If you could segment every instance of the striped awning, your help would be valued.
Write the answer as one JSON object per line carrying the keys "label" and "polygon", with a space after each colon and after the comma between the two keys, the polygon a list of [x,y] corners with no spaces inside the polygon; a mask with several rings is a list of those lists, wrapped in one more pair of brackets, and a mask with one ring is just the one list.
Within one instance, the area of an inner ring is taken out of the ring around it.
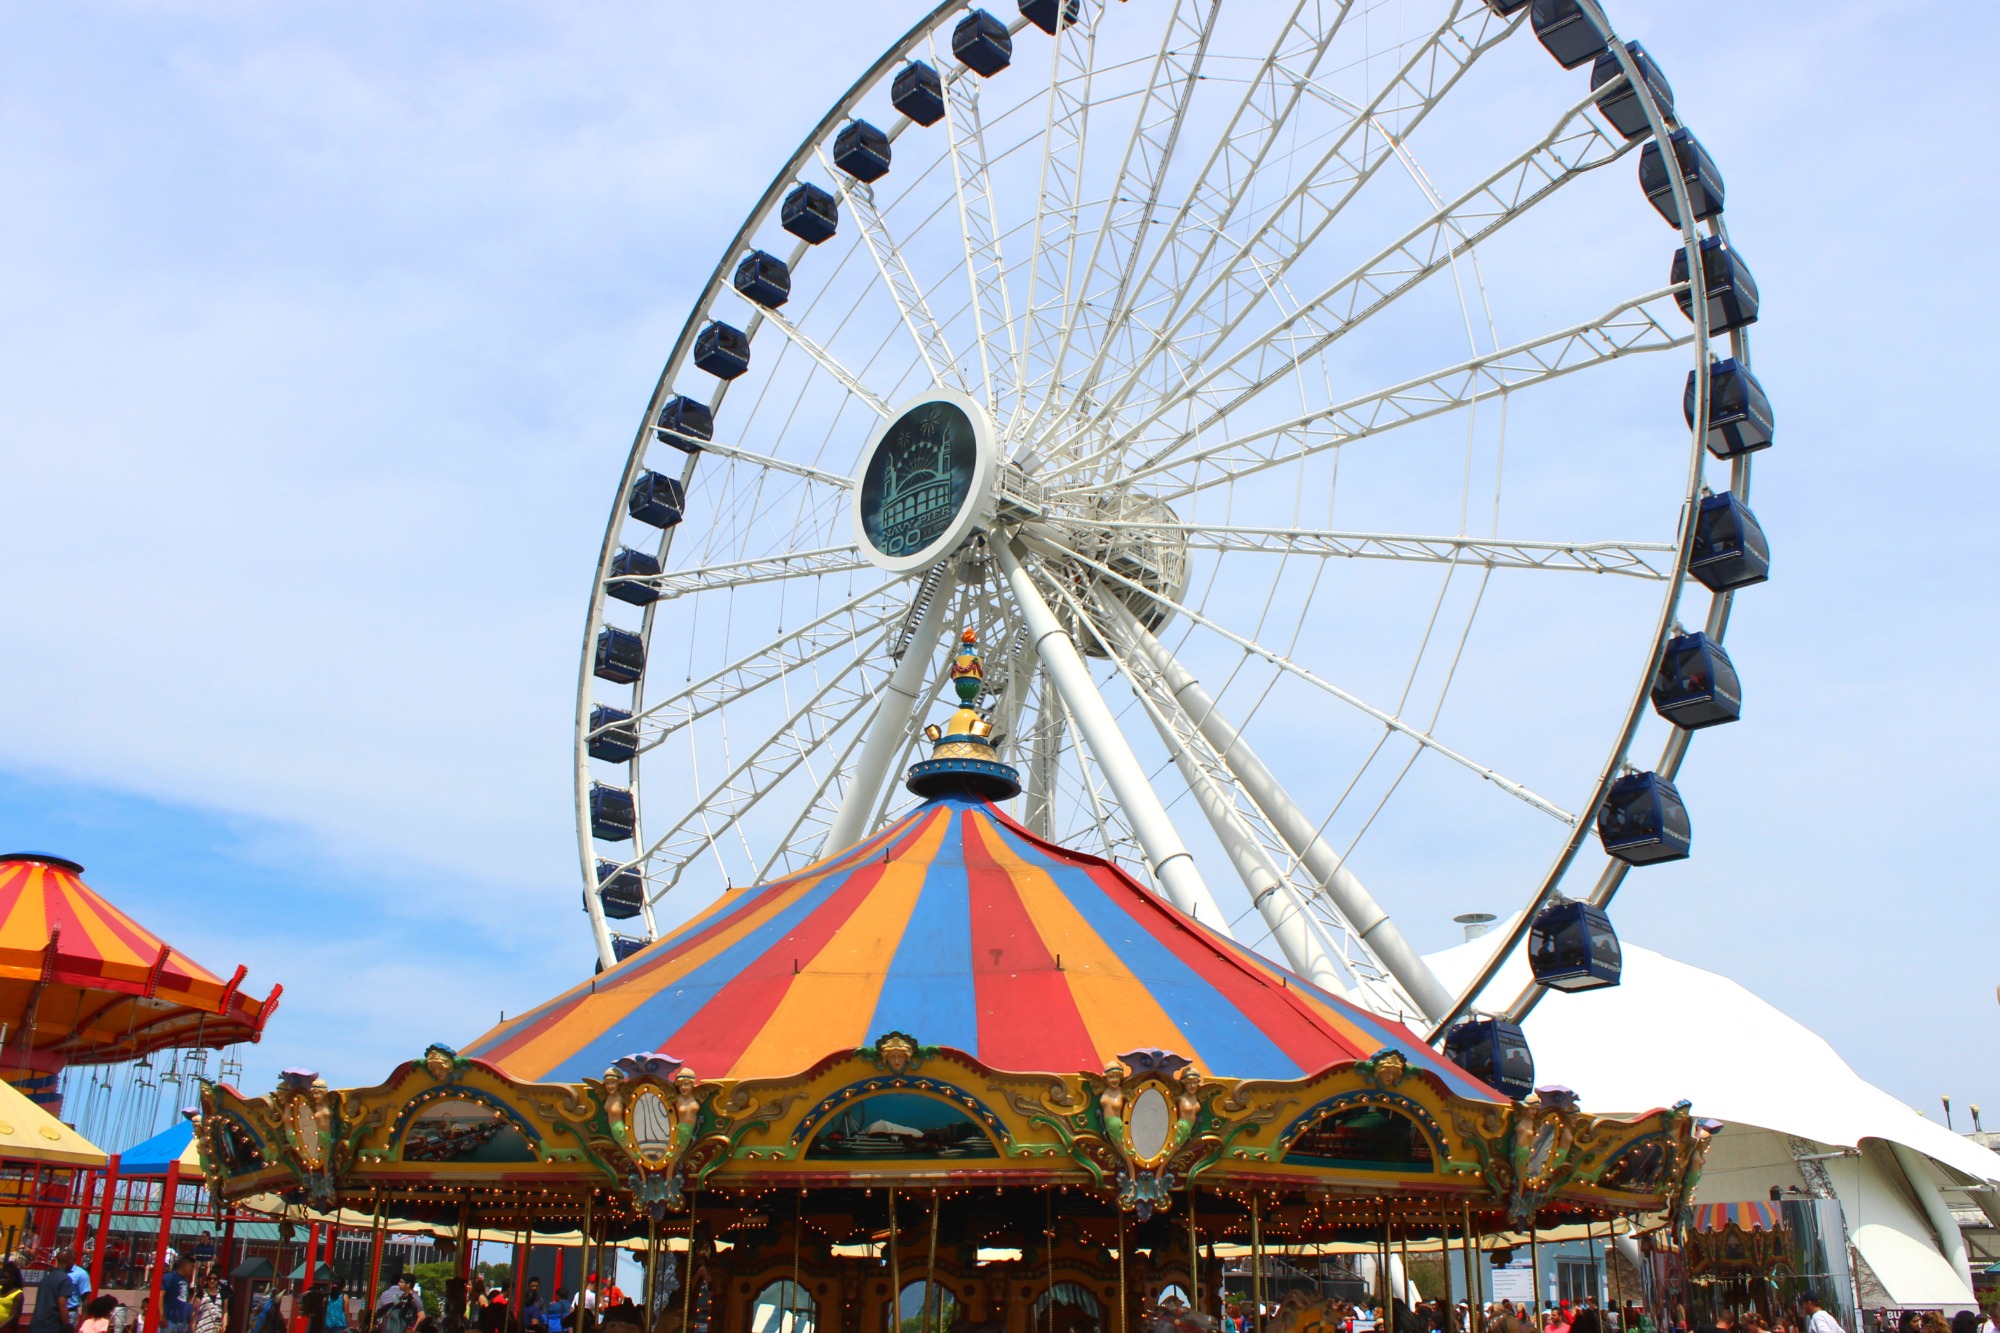
{"label": "striped awning", "polygon": [[82,881],[80,867],[56,857],[23,853],[0,856],[0,1023],[6,1024],[5,1066],[0,1073],[35,1094],[66,1064],[118,1062],[167,1048],[216,1047],[256,1039],[275,1006],[280,988],[261,1001],[243,993],[244,967],[227,980],[206,969],[133,920]]}
{"label": "striped awning", "polygon": [[620,1056],[668,1053],[707,1078],[788,1077],[893,1030],[964,1052],[992,1068],[1016,1072],[1096,1070],[1121,1053],[1155,1048],[1179,1053],[1213,1076],[1289,1080],[1394,1047],[1461,1097],[1504,1100],[1431,1050],[1409,1030],[1365,1013],[1178,912],[1112,863],[1043,842],[984,799],[956,793],[928,801],[856,847],[779,881],[729,892],[706,913],[606,973],[484,1034],[465,1051],[520,1079],[567,1081],[596,1076]]}
{"label": "striped awning", "polygon": [[1782,1226],[1781,1206],[1775,1202],[1751,1201],[1741,1202],[1699,1204],[1692,1209],[1694,1230],[1702,1232],[1715,1232],[1734,1224],[1740,1231],[1777,1230]]}

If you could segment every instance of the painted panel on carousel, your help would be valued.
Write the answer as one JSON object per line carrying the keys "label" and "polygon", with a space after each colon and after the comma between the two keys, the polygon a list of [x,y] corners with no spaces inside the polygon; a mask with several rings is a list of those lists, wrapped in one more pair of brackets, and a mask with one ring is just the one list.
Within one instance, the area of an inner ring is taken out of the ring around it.
{"label": "painted panel on carousel", "polygon": [[1428,1173],[1436,1168],[1429,1139],[1413,1119],[1382,1106],[1365,1106],[1328,1113],[1299,1135],[1284,1155],[1285,1162],[1358,1169],[1391,1171],[1399,1174]]}
{"label": "painted panel on carousel", "polygon": [[863,1097],[839,1111],[812,1140],[805,1155],[810,1160],[912,1160],[998,1157],[998,1150],[990,1137],[966,1113],[941,1101],[915,1093],[885,1092]]}
{"label": "painted panel on carousel", "polygon": [[402,1159],[408,1161],[480,1163],[485,1164],[528,1163],[537,1160],[524,1135],[496,1109],[470,1100],[451,1098],[426,1105],[412,1122],[403,1140]]}

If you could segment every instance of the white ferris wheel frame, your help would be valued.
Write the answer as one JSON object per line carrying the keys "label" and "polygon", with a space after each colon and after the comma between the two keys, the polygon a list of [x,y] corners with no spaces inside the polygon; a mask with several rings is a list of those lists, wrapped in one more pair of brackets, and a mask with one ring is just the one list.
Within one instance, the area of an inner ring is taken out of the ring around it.
{"label": "white ferris wheel frame", "polygon": [[[1052,541],[1036,524],[1038,490],[1016,470],[999,478],[997,514],[978,538],[1027,629],[1027,672],[1000,694],[1003,722],[1018,716],[1031,689],[1041,689],[1036,735],[1027,738],[1028,823],[1051,799],[1039,773],[1072,742],[1101,779],[1100,822],[1128,827],[1161,893],[1200,920],[1228,929],[1195,862],[1082,658],[1075,627],[1093,625],[1098,649],[1124,677],[1290,964],[1437,1039],[1470,1009],[1567,875],[1609,787],[1626,768],[1666,639],[1679,620],[1702,486],[1712,341],[1706,300],[1690,301],[1691,332],[1675,333],[1661,315],[1681,288],[1670,286],[1621,303],[1601,316],[1247,435],[1205,440],[1196,454],[1161,454],[1120,477],[1152,480],[1170,500],[1177,475],[1195,458],[1252,471],[1646,350],[1691,349],[1696,396],[1680,525],[1674,543],[1541,541],[1216,524],[1186,525],[1191,549],[1310,551],[1327,555],[1611,573],[1662,582],[1658,616],[1621,724],[1583,799],[1568,811],[1275,652],[1105,565],[1063,549],[1098,577],[1082,591],[1037,577],[1028,563]],[[1123,593],[1209,628],[1568,825],[1564,842],[1478,974],[1455,995],[1445,989],[1204,687],[1141,622]],[[908,265],[875,211],[871,190],[834,171],[827,157],[834,135],[905,60],[936,54],[936,35],[973,5],[945,0],[889,47],[828,112],[774,178],[712,272],[656,383],[621,475],[593,580],[577,697],[574,785],[586,908],[601,967],[617,963],[600,897],[590,813],[593,658],[631,489],[645,467],[657,419],[735,265],[786,194],[816,164],[832,179],[937,386],[975,408],[993,405],[995,376],[1030,384],[1028,361],[1050,345],[1059,366],[1090,317],[1065,289],[1016,316],[1005,283],[980,280],[999,257],[995,223],[976,206],[985,146],[946,115],[982,379],[966,383]],[[1176,405],[1221,421],[1231,405],[1260,390],[1252,353],[1286,339],[1321,348],[1475,246],[1576,176],[1645,142],[1618,143],[1589,117],[1595,88],[1535,143],[1435,213],[1257,339],[1188,378],[1173,402],[1153,403],[1096,453],[1060,459],[1050,477],[1083,479]],[[722,709],[733,691],[864,637],[896,665],[874,691],[841,685],[845,719],[875,713],[847,750],[848,792],[824,830],[823,851],[846,846],[883,818],[888,780],[935,685],[933,659],[957,578],[952,560],[931,565],[904,616],[865,620],[874,588],[684,691],[689,711]],[[1437,35],[1391,85],[1422,100],[1441,98],[1477,55],[1524,25],[1473,0],[1458,0]],[[858,551],[837,545],[663,573],[656,581],[664,596],[862,566]],[[1180,120],[1136,117],[1120,178],[1135,161],[1154,190],[1122,217],[1127,230],[1154,220]],[[1195,81],[1219,0],[1178,0],[1154,82]],[[780,309],[753,315],[747,333],[766,325],[877,414],[876,438],[899,415]],[[1168,244],[1104,254],[1116,210],[1109,208],[1084,270],[1109,265],[1122,296],[1104,326],[1124,318]],[[1669,121],[1596,0],[1580,0],[1643,106],[1653,142],[1668,143]],[[702,454],[845,487],[852,479],[715,440],[688,452],[680,480],[689,489]],[[1002,444],[1014,459],[1053,444],[1052,392]],[[1690,273],[1699,274],[1702,236],[1680,170],[1667,171]],[[1074,181],[1066,214],[1047,165],[1035,236],[1075,224]],[[1081,138],[1080,120],[1052,78],[1047,136]],[[1673,726],[1652,770],[1671,780],[1683,762],[1692,732]],[[1206,310],[1207,290],[1178,305],[1154,358]],[[1585,899],[1609,904],[1631,867],[1611,858]],[[1734,594],[1713,592],[1701,626],[1721,641]],[[1225,218],[1235,202],[1197,197],[1216,184],[1206,166],[1180,214],[1203,205]],[[1748,455],[1730,459],[1729,490],[1747,500],[1751,470]],[[1254,143],[1232,120],[1209,165]],[[646,936],[658,938],[653,905],[671,886],[647,885],[641,907]],[[1141,384],[1134,371],[1102,403],[1107,420]],[[1096,386],[1112,340],[1100,335],[1083,384]],[[1503,1013],[1523,1018],[1542,994],[1531,984]],[[1749,338],[1741,328],[1727,336],[1738,365],[1750,365]],[[1244,250],[1293,244],[1267,224]],[[1106,527],[1160,528],[1158,516],[1104,519]],[[1059,28],[1053,60],[1060,69],[1075,23]],[[948,88],[966,70],[938,62]],[[1211,288],[1243,277],[1226,263]],[[640,632],[649,640],[656,607],[646,606]],[[634,802],[641,798],[637,759],[629,765]],[[801,241],[788,259],[795,269],[811,252]],[[663,567],[675,529],[660,539]],[[1727,239],[1720,216],[1707,229]]]}

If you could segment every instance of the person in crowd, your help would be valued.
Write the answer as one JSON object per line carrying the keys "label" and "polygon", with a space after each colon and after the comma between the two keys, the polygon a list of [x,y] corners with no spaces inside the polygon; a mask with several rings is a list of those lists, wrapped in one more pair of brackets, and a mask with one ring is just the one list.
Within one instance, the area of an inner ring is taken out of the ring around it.
{"label": "person in crowd", "polygon": [[1488,1326],[1490,1333],[1531,1333],[1517,1313],[1515,1303],[1508,1299],[1502,1299],[1497,1303],[1495,1312]]}
{"label": "person in crowd", "polygon": [[227,1304],[220,1279],[211,1271],[200,1284],[200,1293],[195,1303],[193,1333],[223,1333],[227,1318]]}
{"label": "person in crowd", "polygon": [[506,1296],[501,1286],[493,1286],[484,1293],[477,1315],[477,1326],[481,1333],[509,1333],[509,1308]]}
{"label": "person in crowd", "polygon": [[1551,1307],[1543,1324],[1544,1333],[1570,1333],[1570,1315],[1567,1301]]}
{"label": "person in crowd", "polygon": [[381,1292],[375,1304],[375,1333],[409,1333],[423,1312],[415,1294],[412,1276],[406,1272]]}
{"label": "person in crowd", "polygon": [[70,1256],[68,1250],[60,1250],[38,1280],[34,1311],[29,1324],[29,1333],[67,1333],[73,1326],[68,1316],[72,1280],[70,1274]]}
{"label": "person in crowd", "polygon": [[1803,1327],[1803,1333],[1843,1333],[1841,1326],[1835,1318],[1823,1309],[1816,1291],[1809,1288],[1799,1293],[1795,1301],[1795,1306]]}
{"label": "person in crowd", "polygon": [[548,1321],[538,1277],[529,1277],[526,1283],[518,1316],[518,1326],[525,1333],[548,1333]]}
{"label": "person in crowd", "polygon": [[92,1294],[92,1286],[88,1272],[80,1263],[74,1251],[66,1247],[57,1252],[54,1266],[66,1268],[71,1285],[67,1302],[68,1322],[74,1328],[80,1317],[83,1306]]}
{"label": "person in crowd", "polygon": [[1923,1317],[1922,1324],[1922,1333],[1950,1333],[1950,1326],[1939,1311],[1926,1311]]}
{"label": "person in crowd", "polygon": [[544,1317],[546,1322],[548,1333],[565,1333],[569,1311],[569,1298],[563,1289],[557,1288],[544,1306]]}
{"label": "person in crowd", "polygon": [[163,1276],[161,1283],[161,1317],[165,1333],[190,1333],[193,1314],[192,1291],[192,1277],[194,1266],[193,1258],[183,1257]]}
{"label": "person in crowd", "polygon": [[77,1333],[111,1333],[114,1314],[120,1304],[116,1298],[107,1294],[98,1296],[90,1300],[84,1308],[82,1320],[78,1326]]}
{"label": "person in crowd", "polygon": [[1601,1318],[1593,1300],[1585,1298],[1572,1313],[1570,1321],[1571,1333],[1603,1333]]}
{"label": "person in crowd", "polygon": [[350,1311],[342,1282],[337,1279],[330,1284],[326,1294],[322,1323],[326,1333],[346,1333],[350,1326]]}
{"label": "person in crowd", "polygon": [[0,1333],[19,1333],[22,1320],[21,1315],[25,1297],[24,1280],[18,1265],[10,1259],[0,1262]]}

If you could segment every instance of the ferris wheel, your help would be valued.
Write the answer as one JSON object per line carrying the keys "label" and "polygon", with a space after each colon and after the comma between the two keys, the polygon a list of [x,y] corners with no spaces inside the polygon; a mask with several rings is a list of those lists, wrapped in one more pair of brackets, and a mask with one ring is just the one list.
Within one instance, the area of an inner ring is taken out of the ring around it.
{"label": "ferris wheel", "polygon": [[[601,966],[611,966],[726,890],[795,870],[866,835],[910,800],[900,787],[963,626],[977,628],[999,749],[1026,775],[1013,811],[1034,833],[1123,862],[1183,910],[1370,1009],[1440,1038],[1531,928],[1541,982],[1577,989],[1615,978],[1616,944],[1603,911],[1632,867],[1689,854],[1690,806],[1672,784],[1694,731],[1737,718],[1741,692],[1722,643],[1734,591],[1766,577],[1770,553],[1748,504],[1751,454],[1771,442],[1771,408],[1749,367],[1757,288],[1723,228],[1724,183],[1651,54],[1618,36],[1593,0],[1021,1],[1016,13],[951,0],[897,39],[812,130],[749,212],[673,345],[625,465],[592,588],[577,708],[575,787],[587,910]],[[1444,989],[1388,913],[1449,911],[1470,884],[1524,908],[1466,995]],[[1535,1002],[1537,985],[1486,1026],[1500,1032]]]}

